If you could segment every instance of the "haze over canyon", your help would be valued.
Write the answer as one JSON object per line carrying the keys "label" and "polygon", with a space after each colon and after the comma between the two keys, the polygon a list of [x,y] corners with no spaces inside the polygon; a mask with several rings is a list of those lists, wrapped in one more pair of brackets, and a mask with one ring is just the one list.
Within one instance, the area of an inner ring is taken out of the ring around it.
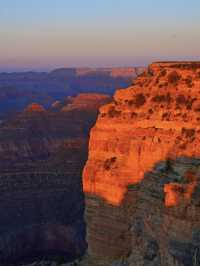
{"label": "haze over canyon", "polygon": [[200,30],[200,0],[175,0],[171,1],[149,0],[76,0],[72,1],[60,0],[6,0],[0,2],[0,266],[200,266]]}
{"label": "haze over canyon", "polygon": [[34,263],[33,265],[82,265],[94,266],[98,265],[163,266],[179,265],[184,266],[200,264],[199,244],[200,225],[199,212],[199,192],[200,164],[199,153],[200,89],[200,62],[155,62],[138,75],[126,89],[117,89],[113,97],[100,93],[83,93],[55,101],[48,108],[38,103],[31,103],[23,110],[5,118],[0,126],[1,209],[1,247],[0,262],[6,265]]}

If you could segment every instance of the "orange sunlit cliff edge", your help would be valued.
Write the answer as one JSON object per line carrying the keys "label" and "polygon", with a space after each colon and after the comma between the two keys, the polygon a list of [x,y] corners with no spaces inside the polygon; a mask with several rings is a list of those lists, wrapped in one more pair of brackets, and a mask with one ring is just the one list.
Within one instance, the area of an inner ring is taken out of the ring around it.
{"label": "orange sunlit cliff edge", "polygon": [[[144,178],[144,174],[152,169],[158,162],[181,157],[191,157],[200,158],[200,62],[157,62],[150,65],[148,69],[135,80],[133,85],[124,90],[118,90],[114,96],[113,102],[102,107],[96,124],[90,133],[89,157],[83,173],[84,178],[83,180],[84,192],[98,196],[106,201],[110,204],[117,206],[121,204],[127,191],[128,185],[138,183]],[[185,185],[173,183],[164,186],[165,198],[165,206],[172,206],[179,204],[180,200],[189,201],[196,184],[196,180],[192,179]],[[180,186],[184,192],[180,193]]]}

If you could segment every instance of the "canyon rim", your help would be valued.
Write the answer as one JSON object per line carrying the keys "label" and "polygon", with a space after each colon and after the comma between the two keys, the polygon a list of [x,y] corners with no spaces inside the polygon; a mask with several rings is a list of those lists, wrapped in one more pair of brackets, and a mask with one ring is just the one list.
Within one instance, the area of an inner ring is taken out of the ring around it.
{"label": "canyon rim", "polygon": [[117,90],[111,103],[101,107],[97,122],[90,132],[89,151],[89,156],[83,172],[83,184],[86,200],[86,209],[85,214],[87,226],[88,253],[94,264],[109,265],[117,261],[123,265],[132,265],[136,266],[145,265],[199,265],[199,243],[200,227],[199,204],[200,152],[199,146],[200,131],[200,62],[157,62],[150,65],[147,70],[135,80],[133,85],[123,90]]}

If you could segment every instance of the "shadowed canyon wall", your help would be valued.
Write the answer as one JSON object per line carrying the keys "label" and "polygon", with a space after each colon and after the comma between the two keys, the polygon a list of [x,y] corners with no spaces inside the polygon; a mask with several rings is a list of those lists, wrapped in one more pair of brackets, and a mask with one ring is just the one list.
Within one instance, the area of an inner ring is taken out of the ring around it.
{"label": "shadowed canyon wall", "polygon": [[86,198],[86,211],[88,251],[92,266],[101,263],[110,265],[116,260],[123,265],[132,265],[136,266],[145,265],[200,265],[200,244],[199,240],[200,224],[199,210],[200,150],[200,62],[160,62],[151,64],[147,71],[136,79],[133,85],[124,90],[119,90],[115,93],[113,102],[102,107],[96,123],[90,133],[89,152],[89,157],[83,172],[83,185]]}
{"label": "shadowed canyon wall", "polygon": [[36,103],[29,105],[23,112],[0,124],[0,208],[1,212],[0,227],[0,265],[12,263],[16,264],[30,262],[41,259],[54,259],[62,257],[66,262],[83,254],[86,248],[85,233],[85,225],[83,217],[84,207],[84,201],[81,176],[83,167],[87,158],[88,136],[90,128],[95,122],[99,106],[109,101],[109,96],[98,94],[81,94],[74,98],[70,98],[67,103],[57,102],[48,110]]}

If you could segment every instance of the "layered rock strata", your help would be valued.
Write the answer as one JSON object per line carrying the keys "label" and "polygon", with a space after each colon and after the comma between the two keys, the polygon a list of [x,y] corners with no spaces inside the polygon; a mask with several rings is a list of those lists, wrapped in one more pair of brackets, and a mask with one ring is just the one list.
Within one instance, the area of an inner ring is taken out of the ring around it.
{"label": "layered rock strata", "polygon": [[[9,120],[4,122],[0,126],[0,209],[1,213],[0,226],[0,264],[15,264],[26,263],[42,259],[53,259],[62,258],[65,262],[84,254],[86,248],[85,233],[85,225],[83,217],[84,203],[81,175],[83,167],[87,158],[88,135],[91,127],[94,123],[96,119],[99,104],[106,103],[109,98],[104,95],[96,95],[85,102],[84,108],[79,108],[79,104],[74,110],[62,111],[63,106],[55,110],[46,110],[38,104],[32,104],[21,113]],[[87,103],[94,107],[87,109]]]}
{"label": "layered rock strata", "polygon": [[200,174],[199,169],[200,145],[200,62],[159,62],[151,64],[146,72],[138,77],[132,86],[124,90],[119,90],[115,93],[113,102],[102,107],[97,121],[90,134],[89,157],[84,170],[83,186],[86,197],[86,211],[88,250],[89,255],[95,259],[97,263],[103,260],[105,265],[106,261],[110,263],[116,260],[125,260],[128,265],[200,265],[195,263],[199,263],[199,244],[198,240],[200,227],[198,195]]}

